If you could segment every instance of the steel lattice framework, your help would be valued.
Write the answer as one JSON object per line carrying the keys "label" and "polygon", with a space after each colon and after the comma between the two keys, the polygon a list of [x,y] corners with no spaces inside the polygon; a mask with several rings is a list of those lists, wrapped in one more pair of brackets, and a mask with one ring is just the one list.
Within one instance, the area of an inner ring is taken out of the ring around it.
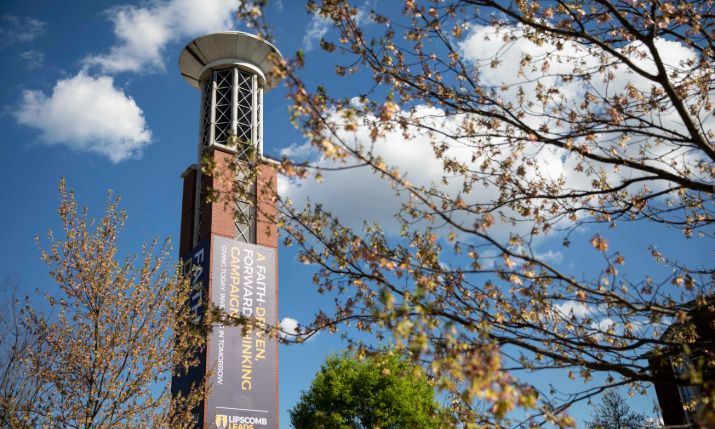
{"label": "steel lattice framework", "polygon": [[[258,83],[258,76],[235,66],[212,71],[200,86],[202,90],[199,139],[201,151],[216,146],[235,152],[237,161],[236,184],[241,198],[236,201],[235,238],[243,242],[255,243],[255,182],[252,177],[251,166],[255,155],[262,153],[262,106],[263,90]],[[198,223],[202,217],[199,211],[197,218]]]}
{"label": "steel lattice framework", "polygon": [[227,70],[214,71],[214,85],[215,91],[214,100],[214,138],[213,143],[226,145],[228,138],[232,134],[232,125],[233,119],[232,115],[233,99],[232,89],[233,83],[233,70]]}

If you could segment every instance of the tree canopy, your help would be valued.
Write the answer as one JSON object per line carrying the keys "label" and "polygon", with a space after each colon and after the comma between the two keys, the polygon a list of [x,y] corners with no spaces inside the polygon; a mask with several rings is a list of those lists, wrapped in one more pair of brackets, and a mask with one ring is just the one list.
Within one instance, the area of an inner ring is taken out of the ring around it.
{"label": "tree canopy", "polygon": [[120,200],[108,192],[106,212],[96,221],[89,217],[87,208],[78,208],[73,192],[67,192],[63,180],[60,184],[61,199],[58,211],[62,224],[61,234],[48,233],[46,246],[39,240],[42,260],[47,263],[50,278],[57,284],[39,293],[47,299],[44,305],[31,301],[11,301],[7,306],[8,314],[0,318],[0,326],[9,328],[1,343],[0,364],[0,421],[3,427],[18,428],[51,427],[76,428],[126,428],[193,427],[191,411],[204,394],[200,385],[172,403],[170,388],[171,373],[196,364],[195,357],[204,340],[200,329],[193,325],[186,298],[189,294],[189,285],[177,264],[169,261],[169,243],[144,245],[141,255],[119,260],[118,239],[127,216],[118,206]]}
{"label": "tree canopy", "polygon": [[632,411],[626,400],[615,390],[609,390],[604,393],[599,403],[592,411],[592,419],[585,424],[588,429],[644,429],[648,428],[646,415]]}
{"label": "tree canopy", "polygon": [[[600,0],[570,1],[407,0],[374,10],[362,1],[328,0],[309,2],[308,11],[328,27],[319,46],[336,61],[335,74],[350,80],[350,85],[317,84],[301,72],[312,56],[300,51],[274,69],[286,78],[294,123],[304,135],[306,159],[285,159],[282,173],[307,185],[367,169],[391,187],[398,203],[391,222],[350,225],[324,201],[292,201],[291,195],[275,195],[286,244],[298,246],[301,261],[316,265],[316,289],[336,298],[336,309],[321,308],[306,334],[347,324],[379,337],[391,336],[452,396],[455,419],[465,424],[486,423],[502,426],[544,420],[567,427],[575,423],[567,414],[570,405],[620,385],[641,393],[660,376],[649,369],[647,357],[677,360],[702,341],[689,316],[695,310],[713,312],[713,262],[684,256],[669,247],[680,240],[712,250],[714,163],[713,128],[714,42],[711,1]],[[702,372],[715,358],[710,347],[683,377],[669,382],[699,385],[704,393],[703,419],[715,419],[715,386]],[[565,391],[530,382],[532,372],[555,369],[578,381],[577,388]],[[240,11],[266,39],[273,36],[258,1]],[[573,268],[559,262],[562,255],[579,255]],[[652,244],[660,236],[670,237],[665,247]]]}
{"label": "tree canopy", "polygon": [[340,429],[345,428],[364,429],[439,428],[439,407],[434,398],[433,387],[423,378],[415,377],[415,368],[410,362],[393,353],[380,353],[364,360],[357,359],[354,355],[344,353],[329,357],[316,375],[309,389],[302,394],[300,402],[290,411],[291,423],[297,429]]}

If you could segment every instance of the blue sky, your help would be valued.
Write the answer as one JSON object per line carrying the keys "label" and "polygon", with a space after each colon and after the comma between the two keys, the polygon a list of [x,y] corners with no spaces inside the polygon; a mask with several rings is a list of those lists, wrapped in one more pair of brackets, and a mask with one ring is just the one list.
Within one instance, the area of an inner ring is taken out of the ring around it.
{"label": "blue sky", "polygon": [[[0,159],[4,160],[1,221],[6,227],[6,244],[0,251],[0,278],[17,281],[22,291],[35,296],[34,290],[52,287],[34,241],[35,234],[44,235],[49,228],[59,229],[56,209],[58,201],[57,186],[61,176],[95,215],[101,215],[107,188],[120,195],[129,218],[120,243],[122,252],[138,253],[141,244],[155,237],[169,237],[178,244],[182,180],[178,176],[190,164],[195,162],[198,126],[199,93],[184,82],[177,69],[178,54],[185,44],[200,34],[227,29],[240,29],[232,21],[232,2],[213,2],[217,13],[183,26],[177,22],[187,18],[185,3],[180,1],[145,3],[115,2],[7,2],[0,5],[0,51],[5,72],[5,83],[0,91]],[[338,335],[323,334],[301,347],[281,347],[280,403],[282,427],[290,427],[287,411],[298,399],[301,390],[306,388],[327,353],[343,348]],[[313,315],[315,298],[310,284],[311,271],[295,261],[290,251],[280,251],[280,316],[306,321]],[[289,125],[285,90],[281,86],[265,96],[265,152],[278,157],[280,149],[300,142],[301,136]],[[281,21],[276,43],[287,55],[317,42],[303,36],[310,33],[310,17],[298,2],[287,2],[282,8],[274,5],[272,11]],[[155,41],[149,52],[132,52],[113,31],[120,25],[113,22],[127,5],[155,20],[154,37],[136,34],[140,41]],[[110,63],[111,57],[123,59],[124,63]],[[86,90],[93,96],[81,96]]]}
{"label": "blue sky", "polygon": [[[137,252],[141,243],[156,237],[170,237],[178,243],[181,193],[180,173],[195,160],[199,100],[197,91],[187,85],[178,73],[177,60],[181,48],[195,36],[224,29],[243,29],[231,19],[235,1],[166,0],[136,3],[122,2],[4,1],[0,7],[0,53],[3,62],[4,84],[0,92],[0,149],[3,208],[0,219],[5,228],[5,245],[0,248],[0,278],[16,279],[23,291],[48,288],[49,280],[33,238],[57,226],[57,184],[62,175],[81,201],[99,215],[108,188],[121,195],[129,217],[121,242],[123,252]],[[328,30],[324,22],[307,14],[301,1],[274,1],[267,11],[276,31],[275,45],[288,57],[300,48],[307,52],[306,81],[338,87],[347,96],[356,96],[359,89],[333,77],[331,60],[316,49],[320,37]],[[366,176],[337,176],[318,190],[313,183],[297,194],[320,194],[349,223],[358,224],[364,217],[388,222],[391,206],[389,188],[370,185],[378,179]],[[323,333],[303,346],[281,347],[280,403],[282,427],[289,427],[287,410],[294,405],[326,355],[343,347],[338,335]],[[291,249],[279,250],[280,316],[308,322],[321,304],[330,306],[330,301],[317,295],[310,285],[312,270],[297,262]],[[631,236],[647,236],[674,254],[706,262],[713,252],[704,242],[681,240],[676,232],[657,232],[646,226],[623,235],[613,232],[609,237],[614,247],[620,243],[633,257],[628,260],[634,276],[642,275],[649,263],[645,242],[633,241]],[[272,156],[306,154],[303,139],[289,124],[285,89],[280,86],[265,96],[265,151]],[[544,246],[555,262],[571,267],[591,249],[577,246],[567,255]],[[418,155],[402,153],[408,169],[422,162]],[[636,399],[636,406],[649,410],[652,397]],[[587,406],[581,405],[572,412],[579,418],[587,417]],[[361,213],[366,198],[371,198],[372,210]],[[206,7],[196,11],[196,3]]]}

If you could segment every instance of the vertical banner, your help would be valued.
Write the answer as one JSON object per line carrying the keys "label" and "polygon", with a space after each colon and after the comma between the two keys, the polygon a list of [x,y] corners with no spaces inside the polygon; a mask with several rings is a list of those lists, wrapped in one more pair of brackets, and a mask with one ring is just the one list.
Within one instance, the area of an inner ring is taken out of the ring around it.
{"label": "vertical banner", "polygon": [[242,242],[224,237],[214,236],[211,257],[211,303],[231,316],[253,318],[259,326],[235,327],[214,324],[209,338],[208,367],[213,373],[209,380],[211,389],[206,409],[206,427],[212,429],[277,429],[276,414],[277,379],[276,374],[277,345],[275,339],[270,339],[260,327],[276,323],[276,258],[275,249]]}
{"label": "vertical banner", "polygon": [[[194,323],[199,325],[203,322],[205,315],[205,306],[208,301],[209,259],[209,239],[198,244],[194,249],[182,256],[182,264],[183,274],[190,278],[191,290],[186,303],[190,308]],[[192,386],[202,383],[206,371],[205,350],[199,350],[201,358],[198,365],[189,369],[187,373],[177,374],[178,368],[172,376],[171,392],[174,397],[180,393],[185,397],[191,392]],[[193,411],[196,427],[203,427],[203,401]]]}

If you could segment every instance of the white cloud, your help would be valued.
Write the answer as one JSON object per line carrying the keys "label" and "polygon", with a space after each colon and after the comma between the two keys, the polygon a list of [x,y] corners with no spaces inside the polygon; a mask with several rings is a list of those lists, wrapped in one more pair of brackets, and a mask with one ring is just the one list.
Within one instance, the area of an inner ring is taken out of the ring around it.
{"label": "white cloud", "polygon": [[[305,333],[301,331],[300,324],[296,319],[288,317],[284,317],[280,323],[280,327],[282,331],[280,334],[281,338],[286,339],[284,340],[294,341],[298,339],[303,335],[305,335]],[[308,338],[306,341],[311,341],[317,337],[318,333],[316,333]]]}
{"label": "white cloud", "polygon": [[87,56],[83,62],[86,67],[97,67],[105,73],[130,72],[164,68],[163,50],[168,43],[201,34],[233,29],[233,13],[237,10],[240,0],[170,0],[166,1],[154,0],[143,6],[126,5],[113,8],[108,11],[114,26],[114,33],[118,41],[107,53]]}
{"label": "white cloud", "polygon": [[[630,86],[645,94],[649,94],[654,83],[642,76],[633,72],[621,61],[593,46],[582,45],[571,41],[565,41],[558,47],[550,40],[538,45],[524,36],[521,27],[472,26],[468,36],[460,45],[462,57],[479,69],[479,77],[481,85],[508,88],[499,92],[499,97],[507,103],[527,105],[530,112],[523,120],[533,128],[546,127],[555,135],[566,130],[565,125],[554,119],[545,122],[550,110],[555,108],[579,111],[587,92],[608,100],[627,93]],[[699,170],[696,166],[700,160],[688,147],[668,143],[674,136],[668,132],[688,133],[676,110],[670,107],[662,111],[655,109],[648,119],[662,127],[663,144],[650,144],[646,163],[674,173],[673,163],[681,165],[677,174],[695,176]],[[653,41],[673,82],[695,78],[702,71],[694,51],[681,43],[660,38]],[[650,73],[655,73],[657,69],[651,53],[638,41],[618,48],[619,52],[637,66]],[[560,171],[559,162],[554,163],[554,156],[561,157],[561,153],[552,151],[544,154],[541,171],[552,178]],[[607,179],[612,186],[621,180],[643,174],[632,170],[622,169],[618,172],[608,171]],[[612,135],[599,139],[603,154],[609,154],[612,149],[622,151],[619,140]],[[590,188],[590,179],[583,175],[570,174],[565,176],[576,189]],[[704,134],[715,129],[715,117],[708,112],[702,112],[700,119]],[[558,90],[553,100],[544,103],[537,99],[537,86]],[[640,158],[643,144],[628,145],[625,155]],[[587,81],[576,79],[566,82],[561,77],[580,74],[588,70],[593,77]],[[654,191],[665,188],[668,183],[656,180],[651,187]],[[529,66],[519,67],[524,54],[532,58]],[[624,123],[638,127],[643,125],[635,119],[625,119]],[[546,73],[540,67],[548,62],[549,67]],[[691,102],[697,94],[693,94],[686,103]],[[508,36],[517,36],[512,41]]]}
{"label": "white cloud", "polygon": [[[310,178],[297,182],[282,178],[279,182],[279,193],[290,198],[299,207],[309,200],[324,204],[325,209],[332,211],[344,224],[354,228],[361,228],[363,220],[378,222],[389,231],[397,231],[400,225],[394,215],[399,212],[401,203],[406,199],[397,198],[389,182],[379,177],[368,167],[360,167],[339,171],[322,171],[325,180],[322,184]],[[432,180],[438,179],[441,172],[441,162],[434,157],[428,138],[416,136],[408,142],[399,133],[395,132],[380,140],[375,147],[375,153],[383,157],[388,165],[398,165],[402,171],[410,172],[410,179],[419,184],[428,184]],[[341,137],[351,145],[358,145],[369,141],[369,127],[358,127],[357,132],[342,132]],[[285,154],[308,154],[312,152],[310,144],[300,146],[292,146],[287,149]],[[344,165],[320,158],[316,163],[323,167],[339,167]]]}
{"label": "white cloud", "polygon": [[44,33],[46,23],[36,19],[28,17],[21,17],[11,14],[5,14],[0,17],[0,47],[7,47],[19,43],[26,43],[32,41]]}
{"label": "white cloud", "polygon": [[284,317],[280,323],[280,327],[284,333],[282,335],[285,337],[291,336],[295,336],[299,333],[298,328],[299,324],[297,320],[289,317]]}
{"label": "white cloud", "polygon": [[591,327],[593,329],[600,332],[601,333],[608,333],[609,329],[614,328],[615,328],[615,323],[612,319],[608,318],[604,318],[598,322],[592,322]]}
{"label": "white cloud", "polygon": [[328,31],[330,27],[330,20],[317,13],[312,16],[305,34],[303,38],[303,50],[308,51],[314,48]]}
{"label": "white cloud", "polygon": [[482,251],[478,252],[479,259],[478,259],[481,269],[486,270],[490,270],[495,269],[496,265],[498,259],[502,259],[501,254],[497,251],[493,249],[489,249]]}
{"label": "white cloud", "polygon": [[140,156],[143,148],[151,142],[151,133],[146,125],[142,110],[137,105],[133,99],[115,86],[112,78],[107,76],[93,77],[80,72],[78,75],[58,81],[49,96],[40,91],[28,90],[23,92],[21,104],[14,116],[19,123],[39,130],[42,141],[49,145],[60,144],[79,151],[98,153],[107,157],[115,163],[134,157]]}
{"label": "white cloud", "polygon": [[292,143],[291,145],[280,150],[280,155],[293,160],[297,160],[308,159],[317,155],[317,151],[308,144],[300,144]]}
{"label": "white cloud", "polygon": [[[330,29],[331,21],[317,13],[312,16],[303,39],[303,51],[309,51],[316,47],[320,41]],[[363,5],[357,8],[356,13],[353,18],[358,25],[368,22],[367,21],[369,5],[366,1]],[[280,10],[282,10],[282,2],[278,2]]]}
{"label": "white cloud", "polygon": [[[143,148],[151,142],[151,133],[146,124],[143,113],[132,98],[116,87],[112,78],[106,74],[164,69],[163,50],[169,43],[200,34],[231,29],[233,25],[233,15],[241,0],[151,0],[142,6],[126,5],[113,8],[108,11],[117,41],[107,53],[87,56],[83,61],[83,70],[75,76],[57,81],[51,96],[35,90],[24,91],[20,108],[15,114],[18,123],[40,130],[42,140],[49,145],[61,144],[76,150],[98,153],[107,156],[113,163],[140,156]],[[0,33],[15,41],[29,41],[41,34],[45,23],[27,18],[23,20],[11,15],[5,15]],[[45,58],[41,51],[31,50],[19,54],[29,68],[38,68]],[[25,31],[6,35],[5,23],[11,27],[25,26]],[[97,69],[102,73],[98,76],[92,76]]]}
{"label": "white cloud", "polygon": [[555,251],[549,250],[545,252],[536,252],[533,256],[537,259],[545,262],[557,264],[563,262],[563,254],[559,251]]}
{"label": "white cloud", "polygon": [[[279,193],[291,199],[299,207],[309,200],[323,204],[324,209],[331,211],[344,225],[360,229],[364,221],[379,223],[388,233],[397,233],[401,227],[396,215],[400,212],[401,204],[407,202],[408,195],[405,191],[398,197],[388,180],[382,178],[369,167],[359,167],[338,171],[322,171],[324,180],[321,184],[310,178],[298,182],[282,178],[279,182]],[[388,166],[398,168],[413,185],[428,187],[435,183],[440,190],[455,196],[461,192],[464,177],[444,174],[444,159],[449,158],[469,166],[473,171],[478,171],[483,158],[479,157],[473,160],[474,150],[472,142],[444,140],[449,146],[441,159],[435,155],[435,146],[440,146],[443,140],[436,136],[429,136],[425,131],[410,127],[411,136],[405,137],[401,130],[395,130],[371,144],[370,123],[357,125],[357,131],[339,131],[339,136],[349,147],[370,147],[373,155],[381,157]],[[423,121],[436,129],[456,133],[466,115],[445,116],[445,112],[434,107],[416,106],[413,111],[399,113],[410,118],[408,122]],[[540,165],[550,165],[556,180],[560,175],[577,174],[571,164],[576,161],[542,149],[537,153],[523,155],[544,161],[534,164],[534,170]],[[508,237],[510,233],[523,234],[530,230],[532,223],[524,221],[514,226],[502,223],[497,220],[490,233],[499,238]],[[498,197],[498,189],[480,186],[467,195],[462,195],[467,204],[495,201]],[[289,156],[295,154],[298,159],[310,158],[311,153],[316,154],[309,144],[299,146],[293,145],[285,149],[284,155]],[[471,228],[475,219],[473,214],[455,213],[452,218],[458,223],[464,223],[466,227]],[[322,158],[313,160],[315,164],[329,168],[345,166]],[[556,252],[546,256],[558,258]],[[341,119],[332,117],[337,123]],[[446,184],[440,184],[445,178]]]}
{"label": "white cloud", "polygon": [[[564,82],[556,75],[573,73],[574,65],[565,58],[575,58],[578,68],[598,67],[598,56],[590,54],[584,46],[569,42],[559,48],[547,42],[539,46],[524,38],[504,43],[502,31],[489,27],[475,26],[461,47],[462,57],[479,67],[479,81],[485,85],[516,85],[501,94],[506,101],[518,102],[517,86],[523,87],[528,102],[535,102],[528,109],[535,112],[532,125],[538,127],[544,116],[539,117],[539,109],[545,112],[554,106],[540,104],[536,98],[536,83],[559,89],[560,103],[577,106],[583,99],[587,89],[607,98],[624,91],[629,84],[649,92],[651,83],[619,66],[599,71],[588,83],[573,81]],[[389,232],[398,232],[399,224],[395,217],[407,197],[405,192],[397,198],[389,183],[378,176],[369,168],[354,168],[342,171],[322,173],[325,180],[322,184],[310,179],[299,182],[281,179],[279,191],[293,200],[299,206],[309,199],[322,204],[348,226],[360,228],[363,220],[376,221]],[[409,129],[410,137],[405,137],[399,129],[372,143],[369,135],[369,119],[364,123],[358,123],[356,132],[340,131],[339,135],[349,146],[368,148],[376,156],[381,156],[387,165],[398,167],[415,186],[427,186],[440,183],[444,177],[443,160],[435,156],[434,146],[447,145],[443,158],[454,160],[479,174],[482,161],[488,156],[492,165],[511,155],[508,150],[490,154],[476,155],[475,142],[468,139],[448,139]],[[578,171],[580,157],[562,149],[536,144],[525,148],[519,159],[530,160],[524,171],[525,182],[547,182],[566,189],[593,191],[593,177],[588,171]],[[436,129],[455,134],[468,117],[463,114],[449,115],[435,107],[417,106],[410,112],[399,112],[411,121],[423,120]],[[651,162],[666,170],[671,169],[669,162],[678,159],[683,169],[697,174],[696,159],[664,141],[650,149]],[[660,39],[655,42],[670,70],[679,70],[678,76],[686,76],[689,69],[687,62],[693,58],[693,51],[678,43]],[[339,167],[337,163],[316,157],[314,149],[307,145],[294,145],[283,150],[284,155],[293,158],[311,158],[318,165],[325,167]],[[519,65],[523,54],[528,54],[535,58],[550,58],[551,68],[546,76],[539,70],[525,70],[524,76],[519,76]],[[461,195],[467,204],[494,202],[498,197],[497,188],[478,185],[469,195]],[[497,238],[528,232],[533,224],[527,217],[515,226],[498,223],[489,231]],[[606,179],[614,186],[624,179],[643,173],[623,168],[616,171],[604,166]],[[649,59],[636,44],[621,47],[637,63],[649,69]],[[446,183],[436,186],[454,197],[461,191],[462,177],[446,177]],[[674,109],[654,115],[670,129],[683,128],[676,120]],[[547,252],[536,255],[549,262],[560,263],[564,256],[558,252]],[[324,34],[319,16],[314,16],[308,34]],[[470,227],[475,216],[455,215],[454,219]],[[642,144],[629,145],[627,154],[637,157]],[[564,126],[553,121],[548,126],[554,133],[562,131]],[[598,73],[603,74],[613,72],[615,77],[609,84]],[[488,65],[497,54],[502,61],[493,69]],[[604,150],[609,150],[618,143],[615,138],[612,143],[602,142]],[[707,127],[715,122],[715,118],[702,118]],[[662,181],[648,186],[653,189],[667,184]],[[570,221],[562,220],[556,227],[566,226]],[[359,102],[352,100],[351,106],[360,109]],[[332,121],[339,123],[342,119],[333,114]],[[491,140],[495,147],[500,142]],[[483,40],[489,34],[490,41]]]}
{"label": "white cloud", "polygon": [[25,69],[32,70],[40,68],[44,65],[44,54],[42,51],[35,49],[22,52],[17,56],[25,63]]}
{"label": "white cloud", "polygon": [[554,306],[555,310],[563,316],[563,317],[570,318],[572,315],[577,318],[581,318],[589,315],[593,312],[591,308],[584,304],[580,302],[570,300]]}

